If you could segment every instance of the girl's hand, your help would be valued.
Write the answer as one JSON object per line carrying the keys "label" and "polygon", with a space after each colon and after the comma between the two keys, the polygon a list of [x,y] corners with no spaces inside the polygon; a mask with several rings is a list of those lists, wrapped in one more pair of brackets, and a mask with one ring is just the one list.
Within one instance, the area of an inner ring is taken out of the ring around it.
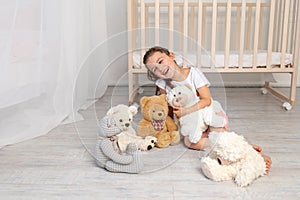
{"label": "girl's hand", "polygon": [[187,114],[189,114],[185,111],[187,110],[181,107],[173,106],[173,113],[177,116],[175,117],[179,118]]}

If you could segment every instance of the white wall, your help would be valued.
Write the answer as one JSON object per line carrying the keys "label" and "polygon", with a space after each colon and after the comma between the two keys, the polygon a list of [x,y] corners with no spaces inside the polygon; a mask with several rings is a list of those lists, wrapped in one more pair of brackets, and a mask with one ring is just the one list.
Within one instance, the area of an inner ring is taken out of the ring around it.
{"label": "white wall", "polygon": [[[123,85],[127,85],[127,59],[126,55],[127,51],[127,33],[126,35],[127,28],[127,0],[111,0],[106,2],[107,16],[107,32],[109,37],[107,42],[109,57],[111,63],[108,68],[108,74],[109,78],[107,79],[109,85],[114,85],[118,84]],[[215,78],[214,76],[208,75],[208,77],[212,83],[212,85],[221,85],[220,80],[224,81],[224,84],[230,86],[258,86],[263,83],[264,77],[262,74],[226,74],[221,77]],[[274,85],[279,86],[290,86],[290,76],[286,74],[274,74],[275,79],[279,82]],[[144,75],[141,75],[141,79],[144,84],[150,83]],[[298,86],[300,86],[300,76],[298,79]]]}

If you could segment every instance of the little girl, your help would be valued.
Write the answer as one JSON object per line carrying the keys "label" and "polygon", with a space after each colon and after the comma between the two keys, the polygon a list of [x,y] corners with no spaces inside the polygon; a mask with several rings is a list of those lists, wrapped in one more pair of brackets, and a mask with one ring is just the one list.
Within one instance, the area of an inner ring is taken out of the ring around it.
{"label": "little girl", "polygon": [[[149,49],[145,54],[143,58],[143,62],[148,70],[148,78],[153,81],[158,87],[161,94],[165,93],[169,93],[173,87],[180,85],[185,85],[187,84],[192,86],[194,91],[195,95],[199,96],[199,102],[188,108],[173,107],[173,111],[175,115],[179,118],[185,115],[196,111],[210,105],[211,103],[211,96],[209,88],[210,83],[202,72],[197,68],[193,67],[187,68],[179,67],[176,62],[174,54],[167,49],[159,46],[156,46]],[[192,149],[201,150],[207,147],[210,143],[208,137],[208,131],[206,131],[197,143],[192,143],[188,140],[188,136],[184,138],[184,144],[188,147]],[[272,162],[270,157],[262,154],[265,160],[267,167],[267,171],[269,170]],[[223,131],[227,130],[228,119],[225,113],[217,113],[226,118],[227,122],[227,126],[218,129],[218,131]],[[262,148],[254,145],[253,147],[260,152]],[[213,127],[209,127],[215,130],[217,129]]]}

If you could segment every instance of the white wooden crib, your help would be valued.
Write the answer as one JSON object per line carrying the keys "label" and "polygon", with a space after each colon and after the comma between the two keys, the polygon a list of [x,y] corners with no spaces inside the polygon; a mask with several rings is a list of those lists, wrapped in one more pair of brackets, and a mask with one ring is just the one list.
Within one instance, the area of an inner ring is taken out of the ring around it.
{"label": "white wooden crib", "polygon": [[300,40],[300,4],[298,0],[205,0],[128,0],[128,65],[129,87],[129,103],[134,102],[139,86],[139,75],[148,73],[142,62],[143,55],[147,49],[153,46],[163,46],[176,53],[176,61],[184,67],[192,65],[199,67],[205,73],[248,73],[287,73],[291,75],[290,94],[286,95],[271,87],[270,82],[265,82],[263,93],[270,92],[284,101],[283,106],[289,111],[295,102]]}

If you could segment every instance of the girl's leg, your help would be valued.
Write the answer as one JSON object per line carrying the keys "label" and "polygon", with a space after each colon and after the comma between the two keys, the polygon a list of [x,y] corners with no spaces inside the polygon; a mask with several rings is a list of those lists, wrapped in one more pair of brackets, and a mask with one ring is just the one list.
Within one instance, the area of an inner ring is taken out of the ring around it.
{"label": "girl's leg", "polygon": [[210,146],[210,142],[208,138],[208,133],[206,132],[204,132],[201,137],[200,140],[196,143],[191,143],[188,138],[188,136],[185,136],[184,139],[184,143],[188,148],[198,150],[202,150]]}

